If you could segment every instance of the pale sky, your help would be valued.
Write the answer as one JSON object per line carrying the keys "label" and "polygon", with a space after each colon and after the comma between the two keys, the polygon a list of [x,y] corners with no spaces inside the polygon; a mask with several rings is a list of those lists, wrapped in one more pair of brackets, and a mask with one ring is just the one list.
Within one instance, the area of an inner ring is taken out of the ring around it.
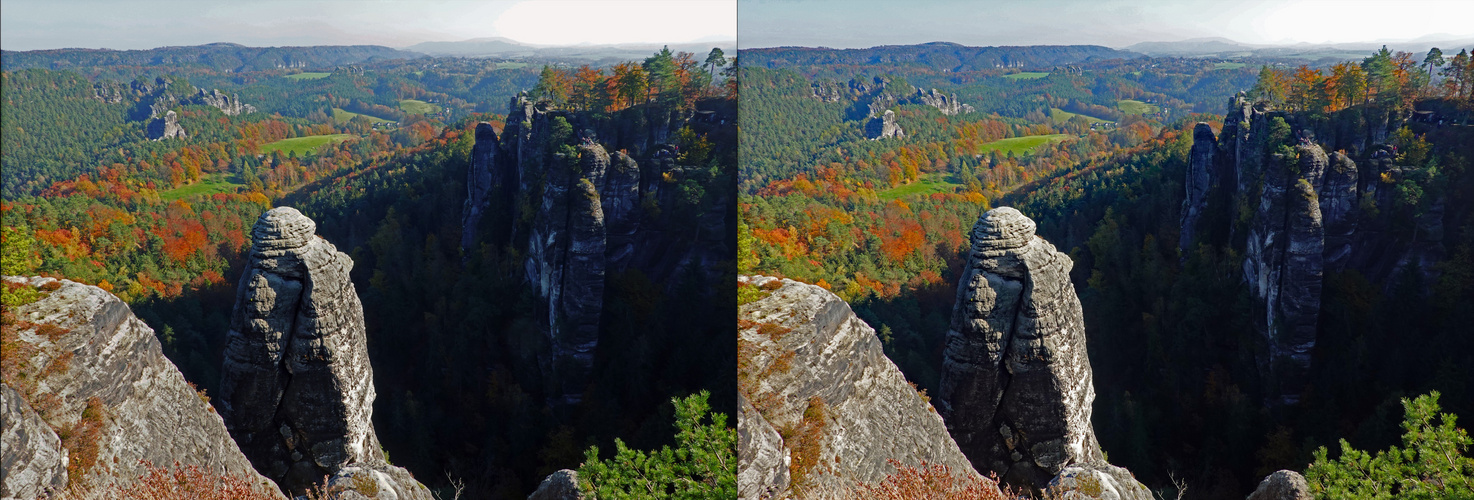
{"label": "pale sky", "polygon": [[730,41],[736,38],[736,0],[499,0],[140,0],[5,0],[0,3],[0,49],[13,50],[72,48],[144,49],[165,46],[229,42],[255,46],[370,44],[403,47],[426,41],[451,41],[500,36],[530,44],[557,45]]}
{"label": "pale sky", "polygon": [[1153,1],[1103,0],[968,1],[959,0],[739,0],[739,47],[750,48],[791,45],[853,48],[945,41],[977,46],[1093,44],[1119,48],[1145,41],[1178,41],[1191,38],[1222,37],[1249,44],[1336,43],[1415,39],[1435,34],[1440,39],[1474,38],[1474,0],[1157,0]]}

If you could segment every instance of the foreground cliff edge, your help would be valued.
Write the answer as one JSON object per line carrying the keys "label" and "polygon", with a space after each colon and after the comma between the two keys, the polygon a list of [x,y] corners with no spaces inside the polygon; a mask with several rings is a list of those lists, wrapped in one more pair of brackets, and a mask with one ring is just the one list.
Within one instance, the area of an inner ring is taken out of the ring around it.
{"label": "foreground cliff edge", "polygon": [[739,314],[740,461],[739,490],[743,499],[852,496],[861,488],[884,480],[901,466],[945,465],[954,477],[978,480],[980,471],[995,476],[1017,493],[1036,495],[1046,490],[1065,498],[1152,499],[1152,493],[1127,470],[1107,464],[1090,422],[1094,395],[1081,309],[1069,279],[1070,259],[1034,233],[1035,223],[1013,208],[1003,207],[983,213],[972,231],[972,249],[960,283],[945,353],[945,368],[937,408],[911,385],[885,354],[872,328],[854,315],[848,304],[821,287],[765,276],[741,276],[738,285],[761,297],[741,306]]}
{"label": "foreground cliff edge", "polygon": [[32,288],[45,295],[38,300],[6,311],[5,382],[0,394],[3,405],[3,480],[0,498],[110,498],[148,471],[145,464],[195,466],[209,474],[238,476],[266,495],[281,497],[276,485],[256,472],[226,431],[223,420],[164,355],[152,329],[132,314],[130,308],[115,296],[99,288],[54,278],[5,276],[3,286]]}

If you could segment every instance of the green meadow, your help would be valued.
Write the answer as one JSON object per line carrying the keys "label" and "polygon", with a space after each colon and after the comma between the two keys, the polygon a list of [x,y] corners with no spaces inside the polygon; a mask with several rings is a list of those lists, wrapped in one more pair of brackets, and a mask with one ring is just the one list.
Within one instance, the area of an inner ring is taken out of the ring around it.
{"label": "green meadow", "polygon": [[935,193],[951,193],[963,185],[951,181],[950,174],[940,173],[931,173],[922,176],[914,182],[878,192],[878,197],[883,200],[890,200],[915,195],[925,195]]}
{"label": "green meadow", "polygon": [[1050,74],[1046,72],[1022,72],[1018,73],[1005,75],[1004,78],[1019,80],[1035,79],[1044,78]]}
{"label": "green meadow", "polygon": [[333,119],[337,122],[347,122],[358,116],[362,116],[368,119],[373,123],[383,123],[393,121],[369,115],[351,112],[338,108],[333,108]]}
{"label": "green meadow", "polygon": [[1076,116],[1084,117],[1092,123],[1097,123],[1110,122],[1110,120],[1106,120],[1087,115],[1068,112],[1058,108],[1051,108],[1051,118],[1056,122],[1066,122]]}
{"label": "green meadow", "polygon": [[159,193],[161,199],[167,201],[190,198],[200,195],[209,195],[219,193],[231,193],[246,185],[229,182],[224,174],[214,174],[194,184],[179,187]]}
{"label": "green meadow", "polygon": [[993,151],[1004,153],[1011,152],[1018,156],[1048,142],[1056,142],[1065,139],[1069,134],[1046,134],[1003,139],[982,145],[981,153],[987,153]]}
{"label": "green meadow", "polygon": [[1161,111],[1157,106],[1140,101],[1127,99],[1129,100],[1121,100],[1117,102],[1116,107],[1122,112],[1126,114],[1136,114],[1134,115],[1149,114]]}
{"label": "green meadow", "polygon": [[409,114],[431,114],[438,113],[441,108],[437,105],[418,100],[409,99],[399,101],[398,105],[401,110]]}
{"label": "green meadow", "polygon": [[328,134],[284,139],[260,146],[262,153],[269,154],[276,151],[280,151],[284,154],[296,153],[299,157],[325,144],[346,140],[355,136],[351,134]]}
{"label": "green meadow", "polygon": [[1221,62],[1215,64],[1214,69],[1217,70],[1231,70],[1243,68],[1245,65],[1245,63],[1232,62]]}
{"label": "green meadow", "polygon": [[325,78],[331,75],[331,73],[323,72],[304,72],[302,73],[287,75],[284,77],[292,80],[309,80]]}

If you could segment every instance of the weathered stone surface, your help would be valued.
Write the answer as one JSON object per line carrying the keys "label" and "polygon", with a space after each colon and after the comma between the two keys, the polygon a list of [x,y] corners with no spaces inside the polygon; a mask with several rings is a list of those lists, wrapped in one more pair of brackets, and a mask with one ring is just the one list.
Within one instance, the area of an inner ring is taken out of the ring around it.
{"label": "weathered stone surface", "polygon": [[1153,494],[1126,469],[1101,462],[1094,462],[1066,467],[1052,480],[1048,489],[1051,495],[1046,498],[1056,498],[1060,500],[1155,500]]}
{"label": "weathered stone surface", "polygon": [[497,134],[489,122],[480,122],[475,129],[475,144],[472,149],[471,160],[467,175],[467,197],[463,210],[461,249],[469,254],[477,234],[477,228],[492,196],[497,193],[498,179],[496,175],[496,155],[499,147]]}
{"label": "weathered stone surface", "polygon": [[[60,287],[39,301],[14,309],[18,321],[54,325],[67,331],[54,339],[31,328],[20,331],[19,340],[36,348],[36,355],[27,361],[31,368],[49,367],[66,353],[72,354],[66,368],[43,372],[26,396],[36,401],[55,398],[42,416],[53,430],[79,421],[90,399],[97,398],[104,409],[96,466],[83,477],[70,477],[69,481],[90,484],[98,494],[112,484],[130,482],[143,473],[142,463],[196,465],[208,471],[241,475],[265,491],[276,492],[276,486],[257,473],[229,435],[222,420],[165,357],[152,329],[133,315],[127,305],[105,290],[65,280],[8,277],[4,280],[36,286],[59,282]],[[10,430],[6,430],[5,484],[10,485],[12,466],[22,466],[23,461],[10,461]],[[46,467],[48,452],[31,451],[32,466]],[[49,441],[38,428],[38,435],[26,438],[37,445]],[[13,403],[8,399],[17,393],[6,392],[7,413]],[[36,477],[17,472],[17,479]],[[12,425],[8,415],[5,426]]]}
{"label": "weathered stone surface", "polygon": [[877,140],[889,138],[905,138],[905,131],[896,123],[894,111],[887,110],[880,116],[872,118],[865,125],[866,136],[872,140]]}
{"label": "weathered stone surface", "polygon": [[169,109],[163,116],[152,120],[147,127],[148,136],[155,141],[174,138],[184,138],[188,137],[186,131],[179,125],[177,113]]}
{"label": "weathered stone surface", "polygon": [[993,471],[1012,486],[1040,489],[1068,465],[1100,461],[1102,455],[1089,420],[1095,394],[1086,347],[1081,307],[1068,276],[1073,262],[1049,243],[1034,236],[1034,223],[1015,209],[1001,206],[982,215],[973,228],[971,253],[958,288],[951,328],[947,333],[939,405],[952,436],[978,469]]}
{"label": "weathered stone surface", "polygon": [[1271,385],[1266,394],[1272,402],[1290,404],[1298,402],[1298,388],[1309,365],[1318,319],[1324,260],[1324,239],[1319,202],[1314,186],[1319,185],[1329,160],[1319,146],[1304,144],[1296,148],[1298,159],[1273,157],[1265,169],[1258,209],[1248,234],[1243,275],[1249,283],[1256,318],[1255,327],[1265,340],[1267,351],[1261,363]]}
{"label": "weathered stone surface", "polygon": [[1329,164],[1318,190],[1319,207],[1323,220],[1323,226],[1325,237],[1325,268],[1338,270],[1344,267],[1350,256],[1352,241],[1358,222],[1358,187],[1359,175],[1356,163],[1340,151],[1330,154]]}
{"label": "weathered stone surface", "polygon": [[1304,477],[1296,472],[1288,470],[1281,470],[1267,476],[1258,486],[1254,492],[1248,496],[1246,500],[1310,500],[1315,497],[1310,493],[1308,484]]}
{"label": "weathered stone surface", "polygon": [[578,475],[575,470],[563,469],[554,472],[548,476],[540,483],[538,488],[529,496],[527,500],[579,500],[592,499],[593,495],[586,495],[580,492],[578,486]]}
{"label": "weathered stone surface", "polygon": [[[362,308],[348,274],[353,264],[350,258],[316,235],[314,222],[291,207],[278,207],[264,213],[254,225],[251,257],[240,281],[227,340],[221,384],[222,415],[231,433],[255,468],[295,495],[350,465],[378,469],[385,465],[383,452],[375,434],[371,418],[375,394],[367,350]],[[412,491],[416,485],[405,485],[401,488]]]}
{"label": "weathered stone surface", "polygon": [[1189,155],[1189,164],[1185,186],[1186,194],[1182,208],[1180,232],[1180,248],[1184,255],[1197,243],[1196,238],[1198,221],[1206,208],[1208,194],[1215,178],[1213,161],[1216,155],[1216,139],[1209,124],[1200,121],[1194,128],[1194,142]]}
{"label": "weathered stone surface", "polygon": [[202,88],[196,88],[196,93],[192,100],[199,104],[212,106],[221,110],[226,116],[237,116],[246,113],[252,113],[256,111],[255,107],[251,105],[242,103],[237,94],[227,95],[215,89],[208,91]]}
{"label": "weathered stone surface", "polygon": [[791,459],[788,449],[784,447],[781,435],[743,396],[739,395],[738,443],[738,494],[741,499],[763,500],[777,498],[789,487],[789,467]]}
{"label": "weathered stone surface", "polygon": [[944,114],[950,116],[969,112],[973,111],[972,107],[959,102],[955,94],[949,95],[940,92],[936,89],[931,89],[930,93],[925,92],[922,88],[915,88],[914,93],[911,98],[912,101],[931,106],[936,108]]}
{"label": "weathered stone surface", "polygon": [[420,483],[405,469],[382,463],[376,464],[356,464],[343,467],[329,478],[327,484],[331,487],[344,488],[345,492],[333,500],[436,500],[428,488]]}
{"label": "weathered stone surface", "polygon": [[4,472],[0,485],[0,498],[48,498],[66,487],[68,455],[56,433],[10,385],[0,385],[0,413],[3,417],[3,432],[0,437],[0,470]]}
{"label": "weathered stone surface", "polygon": [[617,151],[611,155],[610,162],[600,197],[607,235],[606,251],[610,268],[616,269],[623,268],[634,252],[635,238],[640,226],[639,208],[640,200],[640,167],[636,161],[623,152]]}
{"label": "weathered stone surface", "polygon": [[[915,467],[923,461],[948,466],[956,474],[977,474],[948,435],[941,418],[885,355],[873,329],[855,316],[848,304],[823,288],[776,277],[740,277],[738,281],[773,290],[770,296],[740,307],[739,318],[747,327],[739,330],[739,386],[755,410],[739,412],[739,427],[747,433],[746,447],[758,449],[749,466],[765,465],[768,470],[744,470],[739,477],[739,490],[759,494],[783,484],[780,457],[787,456],[787,451],[773,448],[772,437],[766,429],[800,424],[812,401],[822,401],[823,425],[818,463],[807,472],[805,492],[823,498],[847,493],[859,483],[876,483],[895,471],[889,460]],[[787,333],[764,333],[788,328]]]}

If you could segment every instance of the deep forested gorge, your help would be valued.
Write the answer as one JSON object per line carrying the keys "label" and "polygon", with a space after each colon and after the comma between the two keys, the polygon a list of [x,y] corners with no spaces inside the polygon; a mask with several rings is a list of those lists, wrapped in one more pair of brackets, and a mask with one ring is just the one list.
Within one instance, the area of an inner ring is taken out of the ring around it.
{"label": "deep forested gorge", "polygon": [[[5,275],[49,275],[97,286],[124,299],[155,333],[163,352],[204,395],[220,398],[221,365],[241,275],[253,248],[252,222],[271,206],[294,206],[316,222],[316,232],[354,260],[350,276],[362,301],[377,394],[374,421],[388,461],[406,468],[439,495],[522,499],[555,470],[588,467],[583,480],[609,495],[632,488],[714,491],[733,487],[731,427],[734,351],[730,342],[735,208],[730,188],[736,177],[735,89],[718,50],[706,60],[668,51],[608,68],[552,63],[539,67],[471,59],[359,60],[323,72],[251,67],[252,53],[233,54],[250,67],[225,67],[220,47],[101,59],[65,54],[47,69],[24,69],[33,53],[5,53]],[[581,169],[577,148],[607,147],[634,178],[626,209],[632,255],[609,265],[594,299],[598,345],[585,374],[570,379],[550,357],[549,306],[527,279],[529,231],[541,230],[532,207],[574,203],[551,194],[564,168]],[[485,208],[478,237],[463,241],[464,214],[478,165],[471,155],[483,128],[503,135],[500,167],[521,171],[522,186]],[[627,468],[631,453],[646,454],[673,474],[654,480]],[[147,125],[163,121],[163,110],[177,113],[181,136],[151,137]],[[7,316],[32,293],[19,285],[6,284]],[[6,385],[36,375],[6,364]],[[7,318],[6,358],[20,330]],[[297,67],[332,65],[308,58]]]}
{"label": "deep forested gorge", "polygon": [[[744,88],[743,197],[744,272],[790,277],[828,288],[853,304],[856,314],[875,328],[889,356],[916,386],[936,393],[944,343],[972,220],[991,206],[1014,206],[1038,223],[1038,233],[1075,261],[1070,276],[1083,306],[1097,393],[1093,422],[1110,459],[1159,492],[1185,480],[1189,498],[1240,498],[1269,473],[1285,468],[1306,473],[1317,496],[1339,497],[1369,486],[1336,474],[1341,438],[1358,450],[1434,446],[1404,439],[1404,407],[1415,396],[1437,391],[1442,412],[1469,415],[1467,313],[1461,306],[1471,300],[1469,207],[1470,104],[1467,54],[1436,70],[1419,55],[1379,51],[1361,60],[1315,68],[1269,63],[1258,69],[1178,72],[1147,67],[1203,68],[1191,59],[1117,60],[1059,68],[1017,91],[1011,100],[1019,111],[969,99],[969,84],[922,57],[838,62],[801,51],[775,51],[767,69],[746,69]],[[1279,167],[1304,173],[1305,145],[1317,143],[1360,167],[1360,184],[1352,182],[1355,228],[1340,265],[1327,264],[1313,316],[1314,347],[1303,376],[1266,365],[1271,348],[1256,328],[1266,300],[1252,295],[1245,273],[1260,194]],[[1265,124],[1237,154],[1265,158],[1267,171],[1220,166],[1194,204],[1196,238],[1183,245],[1185,200],[1196,127],[1227,135],[1236,116],[1233,94],[1242,90]],[[869,76],[829,84],[868,69],[887,90],[902,82],[928,82],[979,111],[949,116],[929,106],[901,105],[893,108],[906,137],[868,140],[853,109],[878,100]],[[1145,95],[1175,112],[1123,117],[1115,103]],[[1113,127],[1074,127],[1049,118],[1063,110],[1116,122]],[[1006,148],[1011,137],[1062,133],[1017,153]],[[1006,80],[983,73],[978,80],[1007,87]],[[1406,414],[1431,415],[1421,399]],[[1295,404],[1278,402],[1286,390],[1297,395]]]}

